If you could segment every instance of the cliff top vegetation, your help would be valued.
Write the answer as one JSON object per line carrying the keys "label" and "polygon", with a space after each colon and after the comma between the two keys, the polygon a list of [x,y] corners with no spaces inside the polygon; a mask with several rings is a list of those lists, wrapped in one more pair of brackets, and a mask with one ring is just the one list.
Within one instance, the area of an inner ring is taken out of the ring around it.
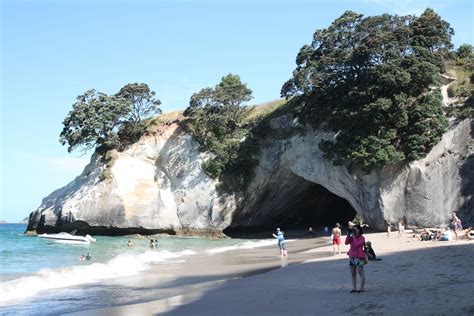
{"label": "cliff top vegetation", "polygon": [[[287,137],[292,134],[285,130],[281,135],[268,128],[271,120],[279,116],[291,115],[300,125],[334,132],[334,139],[320,142],[320,148],[334,164],[369,172],[388,165],[421,158],[438,142],[448,126],[448,117],[473,117],[473,50],[471,45],[463,45],[456,51],[452,51],[451,37],[454,33],[450,25],[431,9],[427,9],[419,16],[400,16],[386,14],[366,17],[348,10],[324,29],[316,30],[310,43],[302,47],[296,57],[296,67],[291,78],[282,86],[281,95],[286,100],[277,100],[258,106],[247,106],[252,97],[252,90],[235,74],[227,74],[213,87],[204,88],[192,95],[187,110],[151,118],[160,111],[160,101],[146,84],[129,84],[121,88],[119,92],[110,96],[95,90],[90,90],[77,97],[72,110],[64,120],[60,140],[70,151],[78,149],[87,150],[94,148],[103,153],[111,149],[122,150],[159,124],[177,119],[213,157],[201,166],[212,177],[220,177],[227,191],[245,187],[253,177],[253,170],[258,160],[261,140],[270,137]],[[459,100],[448,107],[443,107],[440,86],[442,72],[457,78],[449,87],[448,95]]]}

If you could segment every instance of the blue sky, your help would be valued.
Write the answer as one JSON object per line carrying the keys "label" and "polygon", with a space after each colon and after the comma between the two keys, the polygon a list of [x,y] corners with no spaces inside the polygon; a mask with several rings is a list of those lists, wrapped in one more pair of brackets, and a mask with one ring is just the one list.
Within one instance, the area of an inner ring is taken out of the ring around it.
{"label": "blue sky", "polygon": [[153,1],[111,0],[83,1],[1,0],[1,148],[0,219],[16,222],[22,219],[41,204],[41,199],[72,180],[79,174],[89,158],[78,153],[69,154],[58,142],[62,121],[69,111],[76,96],[91,88],[107,93],[115,93],[125,84],[133,82],[145,82],[158,94],[164,111],[185,108],[192,93],[208,86],[213,86],[228,72],[239,74],[254,92],[253,104],[278,99],[282,83],[290,77],[295,65],[294,60],[301,46],[310,42],[315,29],[326,27],[346,10],[352,10],[366,15],[387,14],[419,14],[427,7],[431,7],[452,25],[456,33],[453,40],[456,47],[463,43],[473,44],[473,2],[469,0],[433,1],[392,0],[314,1],[216,1]]}

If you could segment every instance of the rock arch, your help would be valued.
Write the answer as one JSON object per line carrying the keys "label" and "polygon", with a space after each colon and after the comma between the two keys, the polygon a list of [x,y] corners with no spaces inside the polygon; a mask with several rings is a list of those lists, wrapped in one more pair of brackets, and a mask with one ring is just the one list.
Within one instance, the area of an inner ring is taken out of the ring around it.
{"label": "rock arch", "polygon": [[[472,141],[472,120],[466,120],[454,125],[425,158],[409,163],[401,163],[368,174],[358,171],[349,171],[346,167],[333,165],[325,159],[319,148],[319,142],[323,139],[330,139],[334,135],[315,131],[311,131],[285,139],[271,140],[263,144],[259,163],[253,180],[235,212],[229,229],[261,227],[266,227],[280,223],[296,223],[300,220],[311,219],[310,213],[293,208],[309,209],[319,203],[325,208],[321,201],[331,199],[329,193],[343,200],[373,228],[383,231],[387,222],[394,223],[403,218],[409,225],[424,226],[433,226],[446,225],[449,220],[451,212],[459,210],[468,198],[461,195],[463,185],[459,175],[460,166],[464,165],[471,149],[469,145]],[[321,224],[326,220],[332,219],[319,212]],[[313,198],[311,194],[321,196]]]}

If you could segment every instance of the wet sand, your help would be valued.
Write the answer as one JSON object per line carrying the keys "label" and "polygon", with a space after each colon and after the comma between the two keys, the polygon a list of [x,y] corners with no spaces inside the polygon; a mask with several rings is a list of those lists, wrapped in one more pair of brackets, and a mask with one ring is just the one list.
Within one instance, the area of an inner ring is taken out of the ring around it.
{"label": "wet sand", "polygon": [[152,272],[157,274],[166,272],[173,281],[166,283],[175,290],[167,297],[141,303],[88,310],[77,314],[86,315],[151,315],[155,314],[174,315],[339,315],[398,315],[405,314],[428,315],[474,315],[474,303],[472,296],[474,285],[473,263],[474,259],[474,242],[463,240],[447,242],[422,242],[412,238],[410,232],[398,239],[395,233],[389,238],[383,233],[366,234],[366,239],[372,241],[375,250],[382,261],[371,262],[365,267],[367,278],[365,293],[349,293],[351,288],[349,270],[347,265],[346,246],[342,247],[343,254],[332,256],[332,246],[317,247],[325,244],[325,240],[320,239],[298,240],[288,243],[289,257],[287,263],[278,256],[276,248],[270,247],[224,253],[212,256],[192,258],[181,267],[171,266]]}
{"label": "wet sand", "polygon": [[[123,302],[112,297],[107,297],[107,304],[112,306],[92,309],[85,309],[80,312],[75,312],[70,315],[122,315],[126,314],[143,315],[148,315],[166,312],[175,307],[195,300],[203,293],[208,290],[219,286],[230,280],[249,277],[301,263],[310,259],[332,255],[332,253],[325,251],[315,254],[309,251],[327,245],[327,238],[310,238],[312,239],[287,240],[286,247],[290,255],[286,257],[281,257],[275,241],[275,246],[260,247],[251,249],[233,250],[225,252],[212,254],[199,254],[188,257],[185,262],[173,261],[162,263],[156,266],[140,275],[118,280],[116,284],[125,284],[132,287],[140,286],[149,290],[143,302],[131,304],[126,300]],[[155,292],[157,296],[150,303],[150,292]]]}

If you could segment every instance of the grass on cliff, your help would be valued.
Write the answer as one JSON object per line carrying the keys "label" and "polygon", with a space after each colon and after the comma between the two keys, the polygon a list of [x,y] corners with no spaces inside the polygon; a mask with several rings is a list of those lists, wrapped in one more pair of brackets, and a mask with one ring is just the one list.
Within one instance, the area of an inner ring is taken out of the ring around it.
{"label": "grass on cliff", "polygon": [[474,117],[474,58],[473,56],[465,58],[454,58],[445,62],[446,72],[449,76],[456,78],[456,81],[451,84],[448,89],[448,96],[451,98],[457,98],[458,100],[445,110],[447,117],[455,117],[461,119],[470,118]]}
{"label": "grass on cliff", "polygon": [[259,119],[264,118],[268,116],[279,109],[287,103],[287,101],[283,99],[276,100],[261,104],[247,107],[243,119],[244,123],[248,124]]}
{"label": "grass on cliff", "polygon": [[149,132],[154,131],[159,126],[169,124],[175,122],[181,122],[185,119],[183,115],[183,111],[181,110],[176,110],[178,111],[167,112],[149,119],[146,124],[148,133]]}

